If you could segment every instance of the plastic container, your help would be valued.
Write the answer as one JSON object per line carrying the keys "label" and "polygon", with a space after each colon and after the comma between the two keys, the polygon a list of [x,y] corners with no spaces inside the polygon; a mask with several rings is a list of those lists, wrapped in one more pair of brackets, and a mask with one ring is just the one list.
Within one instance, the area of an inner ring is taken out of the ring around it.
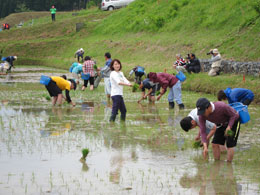
{"label": "plastic container", "polygon": [[234,102],[236,103],[228,104],[233,108],[239,113],[240,119],[241,124],[247,123],[250,119],[250,117],[247,106],[239,102]]}
{"label": "plastic container", "polygon": [[87,74],[81,73],[81,78],[84,80],[89,80],[90,76],[90,74]]}
{"label": "plastic container", "polygon": [[182,82],[184,82],[186,80],[186,76],[184,75],[182,71],[179,71],[177,75],[176,73],[176,77]]}
{"label": "plastic container", "polygon": [[40,81],[41,82],[39,83],[47,86],[51,80],[51,78],[47,76],[43,75],[41,75]]}

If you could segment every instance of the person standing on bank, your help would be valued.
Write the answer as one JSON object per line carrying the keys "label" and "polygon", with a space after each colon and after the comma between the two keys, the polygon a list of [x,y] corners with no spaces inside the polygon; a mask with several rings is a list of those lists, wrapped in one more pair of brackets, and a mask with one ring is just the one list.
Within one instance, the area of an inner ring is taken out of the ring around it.
{"label": "person standing on bank", "polygon": [[[236,145],[239,134],[240,128],[240,124],[239,115],[237,111],[230,106],[221,101],[215,102],[211,102],[205,98],[201,98],[197,100],[196,105],[198,111],[200,128],[200,134],[202,139],[203,145],[203,154],[206,159],[208,152],[207,140],[206,127],[206,120],[216,124],[217,128],[213,138],[212,144],[214,159],[216,160],[220,160],[220,155],[221,151],[220,146],[226,143],[227,149],[227,161],[232,162],[234,155],[235,150],[234,149]],[[232,131],[230,136],[229,131]]]}
{"label": "person standing on bank", "polygon": [[212,63],[211,68],[208,74],[210,76],[216,76],[220,74],[221,63],[222,59],[221,61],[221,56],[218,50],[219,49],[212,49],[214,50],[210,50],[210,52],[206,54],[209,55],[211,54],[212,56],[210,62]]}
{"label": "person standing on bank", "polygon": [[50,8],[51,15],[52,17],[52,21],[56,21],[55,20],[56,9],[54,5]]}
{"label": "person standing on bank", "polygon": [[125,121],[126,117],[126,112],[127,112],[123,98],[123,86],[129,86],[131,87],[132,85],[125,77],[123,73],[124,72],[121,72],[122,67],[121,63],[118,59],[114,59],[111,63],[110,67],[111,71],[112,71],[110,75],[111,89],[111,97],[113,102],[112,109],[112,113],[110,118],[110,122],[114,122],[118,113],[118,110],[120,110],[121,114],[121,121]]}
{"label": "person standing on bank", "polygon": [[[48,90],[49,94],[52,98],[52,105],[54,106],[56,103],[57,101],[58,105],[60,105],[62,104],[62,100],[63,98],[69,103],[74,106],[75,106],[75,103],[73,103],[70,97],[69,93],[71,89],[77,90],[76,89],[77,85],[75,81],[72,79],[67,80],[61,77],[57,76],[52,76],[50,81],[48,85],[46,85],[46,89]],[[62,93],[63,90],[65,90],[66,98],[65,98],[64,97]]]}

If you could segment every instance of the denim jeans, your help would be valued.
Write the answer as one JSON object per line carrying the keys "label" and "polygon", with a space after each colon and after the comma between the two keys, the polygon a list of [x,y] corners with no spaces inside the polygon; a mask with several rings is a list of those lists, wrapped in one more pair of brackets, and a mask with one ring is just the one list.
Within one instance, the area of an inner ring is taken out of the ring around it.
{"label": "denim jeans", "polygon": [[171,88],[170,89],[168,96],[168,102],[172,102],[176,101],[177,104],[182,104],[182,99],[181,86],[181,82],[179,81]]}

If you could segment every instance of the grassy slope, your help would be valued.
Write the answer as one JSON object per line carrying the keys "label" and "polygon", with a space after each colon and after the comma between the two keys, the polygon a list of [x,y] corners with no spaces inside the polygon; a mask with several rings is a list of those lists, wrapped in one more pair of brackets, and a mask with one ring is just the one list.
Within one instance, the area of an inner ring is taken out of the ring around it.
{"label": "grassy slope", "polygon": [[[137,0],[126,8],[110,12],[99,11],[95,8],[87,11],[80,11],[78,16],[72,16],[72,12],[62,13],[58,14],[56,23],[51,23],[49,15],[34,20],[34,26],[29,26],[29,21],[22,29],[12,29],[7,32],[1,32],[0,41],[0,49],[4,48],[4,55],[18,55],[20,60],[16,63],[30,65],[44,65],[68,69],[69,65],[74,61],[73,55],[76,50],[82,46],[85,50],[87,55],[91,56],[97,60],[99,66],[103,66],[104,61],[103,54],[109,50],[114,58],[119,58],[123,63],[123,69],[126,73],[135,65],[139,64],[145,66],[148,71],[161,71],[165,69],[171,73],[171,65],[174,60],[175,53],[182,53],[183,55],[189,52],[195,52],[199,58],[207,58],[206,53],[209,49],[217,47],[225,59],[232,59],[244,61],[259,61],[260,25],[260,21],[259,16],[251,5],[251,1],[243,0],[237,0],[229,1],[221,0],[212,2],[206,0],[194,1],[180,0],[174,1],[160,0],[158,5],[157,0]],[[211,79],[213,85],[209,85],[207,76],[197,75],[192,75],[184,86],[185,89],[193,89],[215,93],[219,88],[223,88],[232,85],[232,87],[240,87],[241,76],[226,77],[225,81],[220,77]],[[82,22],[86,25],[80,32],[75,33],[75,23]],[[253,85],[244,87],[250,88],[260,96],[259,89]],[[259,78],[254,81],[259,87]],[[194,84],[200,82],[200,87]],[[220,84],[215,88],[215,83]]]}

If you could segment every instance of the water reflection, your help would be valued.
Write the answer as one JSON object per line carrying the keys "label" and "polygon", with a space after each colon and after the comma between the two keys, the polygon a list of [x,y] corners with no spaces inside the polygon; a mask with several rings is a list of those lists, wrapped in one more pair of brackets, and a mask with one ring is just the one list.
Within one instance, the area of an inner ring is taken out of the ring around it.
{"label": "water reflection", "polygon": [[49,117],[47,123],[46,121],[45,128],[41,130],[40,131],[41,137],[55,136],[59,136],[72,129],[72,125],[70,120],[67,119],[70,119],[70,113],[76,108],[71,107],[64,109],[60,107],[52,107],[51,113],[49,113]]}
{"label": "water reflection", "polygon": [[181,186],[185,188],[190,188],[199,189],[199,194],[203,195],[206,194],[241,194],[242,188],[241,184],[237,184],[237,183],[236,179],[233,173],[233,168],[232,163],[228,163],[224,161],[217,161],[210,163],[206,163],[201,159],[196,159],[194,160],[196,165],[197,171],[196,175],[190,177],[188,172],[187,172],[183,175],[180,181]]}

